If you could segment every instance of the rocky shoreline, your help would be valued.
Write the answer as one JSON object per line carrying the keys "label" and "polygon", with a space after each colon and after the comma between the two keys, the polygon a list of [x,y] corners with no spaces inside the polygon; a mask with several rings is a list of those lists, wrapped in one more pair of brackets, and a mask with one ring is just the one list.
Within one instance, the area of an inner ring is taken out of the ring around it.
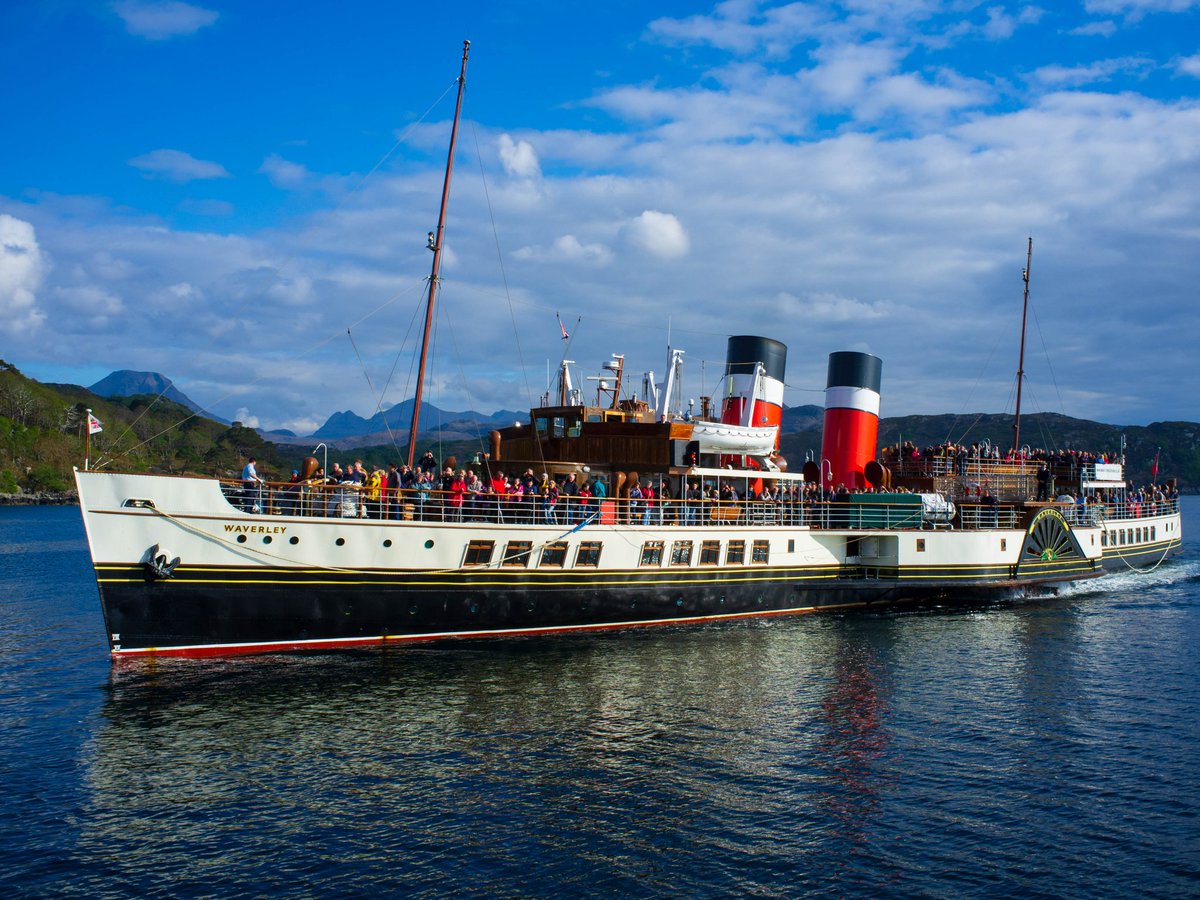
{"label": "rocky shoreline", "polygon": [[78,505],[78,495],[75,489],[63,492],[45,491],[20,492],[13,494],[0,494],[0,506],[49,505]]}

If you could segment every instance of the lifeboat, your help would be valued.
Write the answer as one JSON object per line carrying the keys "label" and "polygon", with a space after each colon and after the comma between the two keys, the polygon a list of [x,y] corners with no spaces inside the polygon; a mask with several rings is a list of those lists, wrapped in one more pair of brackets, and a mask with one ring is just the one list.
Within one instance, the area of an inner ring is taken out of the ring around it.
{"label": "lifeboat", "polygon": [[692,440],[698,442],[700,453],[736,454],[761,457],[769,455],[775,450],[778,431],[778,425],[760,427],[754,426],[744,426],[719,422],[699,421],[692,424]]}

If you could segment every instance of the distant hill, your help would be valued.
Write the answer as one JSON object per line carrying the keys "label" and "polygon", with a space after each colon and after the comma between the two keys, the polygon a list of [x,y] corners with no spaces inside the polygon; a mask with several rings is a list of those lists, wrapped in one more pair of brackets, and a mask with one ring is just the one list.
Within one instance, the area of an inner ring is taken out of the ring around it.
{"label": "distant hill", "polygon": [[[1022,417],[1021,444],[1032,448],[1063,449],[1067,448],[1119,454],[1124,435],[1128,478],[1138,484],[1151,481],[1151,466],[1158,453],[1160,477],[1178,477],[1181,489],[1190,492],[1200,489],[1200,424],[1187,422],[1159,422],[1144,426],[1118,426],[1077,419],[1054,413],[1037,413]],[[1013,434],[1013,416],[1006,414],[981,414],[957,415],[944,414],[884,418],[879,421],[878,444],[880,448],[910,441],[920,448],[932,447],[949,441],[958,444],[989,443],[1002,447],[1010,446]],[[789,433],[785,427],[780,449],[793,469],[798,470],[807,458],[819,459],[821,450],[821,422],[819,418],[811,427]]]}
{"label": "distant hill", "polygon": [[188,397],[174,386],[171,380],[156,372],[142,372],[130,370],[117,370],[90,386],[89,390],[101,397],[130,397],[142,395],[162,396],[179,404],[196,413],[202,414],[209,418],[227,425],[229,421],[207,411]]}
{"label": "distant hill", "polygon": [[[91,408],[105,428],[91,440],[92,460],[120,470],[203,474],[235,477],[248,453],[258,456],[259,471],[272,478],[285,477],[321,438],[261,433],[187,414],[195,407],[173,399],[168,381],[155,373],[116,373],[89,389],[76,385],[46,385],[24,376],[15,366],[0,360],[0,494],[38,490],[65,491],[72,485],[71,466],[81,463],[86,408]],[[1178,477],[1180,489],[1191,494],[1200,490],[1200,423],[1158,422],[1145,426],[1119,426],[1043,413],[1022,418],[1021,444],[1033,447],[1082,449],[1118,453],[1124,436],[1128,478],[1137,483],[1149,482],[1154,458],[1158,454],[1160,478]],[[1012,438],[1012,416],[998,414],[928,415],[885,418],[878,423],[880,447],[908,440],[923,448],[949,441],[967,444],[986,441],[1006,447]],[[440,456],[455,454],[464,459],[487,449],[487,431],[526,416],[506,409],[487,416],[474,412],[447,412],[425,403],[417,455],[429,448]],[[364,431],[327,442],[331,453],[353,449],[368,462],[382,463],[399,458],[395,444],[405,450],[412,401],[386,411],[393,437],[389,440],[386,429],[371,431],[385,416],[364,419],[348,411],[330,417],[332,431]],[[796,471],[807,458],[820,458],[823,407],[806,405],[784,409],[782,451]],[[111,391],[111,400],[98,394]]]}
{"label": "distant hill", "polygon": [[[406,436],[410,427],[414,401],[410,399],[366,419],[349,410],[333,413],[311,437],[320,440],[338,440],[348,438],[371,438],[385,440],[388,431]],[[422,402],[419,420],[421,434],[441,433],[443,437],[452,432],[473,436],[482,425],[488,429],[526,419],[527,414],[503,410],[488,415],[471,410],[463,412],[446,411],[428,402]]]}

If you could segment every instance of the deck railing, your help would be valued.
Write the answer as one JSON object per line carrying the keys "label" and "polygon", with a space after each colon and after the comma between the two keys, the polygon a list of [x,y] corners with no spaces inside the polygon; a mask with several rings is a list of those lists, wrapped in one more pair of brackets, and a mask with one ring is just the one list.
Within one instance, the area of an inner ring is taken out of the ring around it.
{"label": "deck railing", "polygon": [[[434,490],[377,491],[351,484],[321,485],[264,483],[251,487],[237,481],[222,481],[222,492],[233,507],[256,514],[407,521],[577,525],[584,523],[687,527],[722,525],[788,526],[830,529],[884,530],[934,528],[920,505],[796,500],[707,500],[582,498],[560,495],[552,505],[539,495],[503,495],[468,492],[464,494]],[[1069,523],[1082,525],[1141,518],[1179,512],[1178,499],[1157,501],[1132,501],[1066,505],[1059,507]],[[1019,504],[990,504],[961,502],[952,526],[975,530],[1017,528],[1025,512]]]}
{"label": "deck railing", "polygon": [[503,495],[469,492],[462,494],[432,490],[377,491],[351,484],[321,485],[264,483],[248,487],[239,481],[223,481],[220,488],[231,506],[252,514],[395,521],[472,522],[499,524],[552,524],[569,527],[587,523],[680,527],[719,526],[723,525],[805,527],[823,529],[883,530],[947,527],[978,529],[1018,527],[1023,511],[1016,505],[959,504],[957,517],[951,522],[932,522],[920,504],[817,501],[787,498],[776,500],[709,500],[582,498],[560,495],[552,505],[539,495]]}

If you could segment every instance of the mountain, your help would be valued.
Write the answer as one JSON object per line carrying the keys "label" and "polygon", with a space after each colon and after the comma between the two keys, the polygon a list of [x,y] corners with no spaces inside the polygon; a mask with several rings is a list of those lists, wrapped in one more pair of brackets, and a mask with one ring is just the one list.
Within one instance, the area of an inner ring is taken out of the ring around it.
{"label": "mountain", "polygon": [[90,386],[89,390],[101,397],[113,398],[118,397],[129,397],[141,395],[162,396],[179,404],[196,413],[202,414],[209,418],[227,425],[229,421],[214,415],[193,401],[174,386],[171,380],[156,372],[141,372],[129,370],[117,370]]}
{"label": "mountain", "polygon": [[[393,435],[406,435],[410,427],[414,401],[409,399],[366,419],[349,410],[333,413],[311,437],[320,440],[336,440],[350,438],[381,437],[385,439],[389,428]],[[428,402],[422,402],[419,419],[420,433],[463,433],[471,437],[482,428],[486,430],[526,419],[526,414],[503,410],[487,415],[471,410],[463,412],[445,411]]]}

